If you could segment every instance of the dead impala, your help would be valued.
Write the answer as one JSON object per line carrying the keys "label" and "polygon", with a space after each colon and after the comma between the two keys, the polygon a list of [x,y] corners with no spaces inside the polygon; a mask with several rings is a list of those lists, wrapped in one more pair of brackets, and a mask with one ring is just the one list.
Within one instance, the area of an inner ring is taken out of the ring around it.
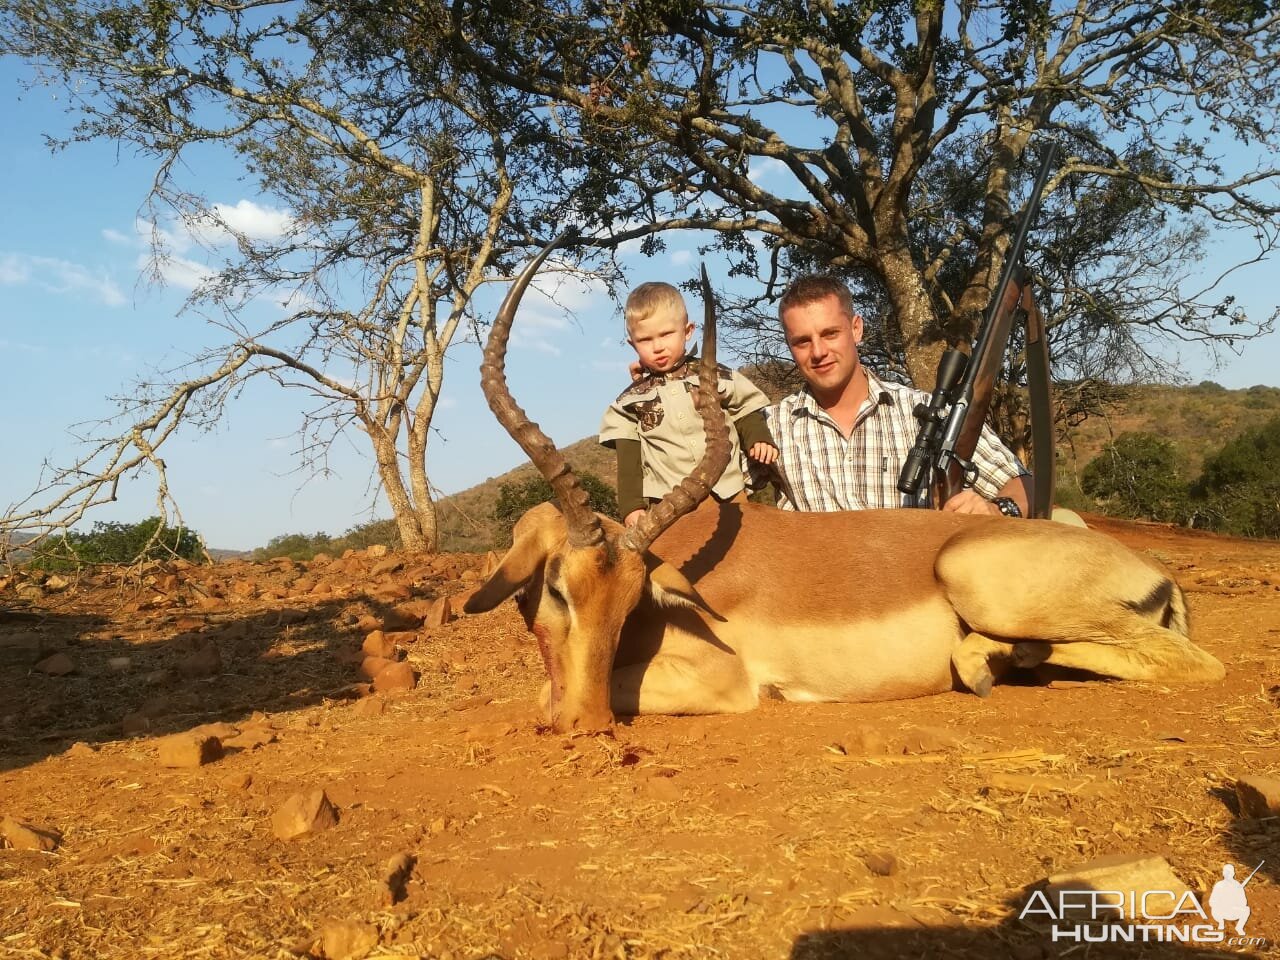
{"label": "dead impala", "polygon": [[1052,663],[1120,679],[1205,682],[1225,676],[1221,662],[1190,642],[1183,592],[1160,566],[1099,533],[1058,523],[902,509],[827,513],[785,512],[758,504],[721,504],[706,496],[728,460],[727,424],[715,396],[714,319],[709,297],[698,405],[707,435],[706,453],[693,473],[630,529],[592,512],[568,464],[508,393],[504,369],[510,327],[523,293],[555,240],[517,277],[494,323],[482,366],[482,386],[495,415],[552,485],[561,508],[546,503],[528,511],[513,528],[513,546],[464,608],[469,614],[490,610],[513,595],[540,648],[551,679],[544,707],[556,731],[603,729],[620,714],[700,714],[751,710],[763,695],[803,701],[879,701],[941,693],[960,685],[984,696],[1005,666]]}

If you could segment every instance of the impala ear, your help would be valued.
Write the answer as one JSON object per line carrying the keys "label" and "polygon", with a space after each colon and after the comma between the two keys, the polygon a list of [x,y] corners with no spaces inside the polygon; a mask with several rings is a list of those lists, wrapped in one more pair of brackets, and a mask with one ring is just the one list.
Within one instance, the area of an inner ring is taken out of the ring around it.
{"label": "impala ear", "polygon": [[649,570],[647,582],[650,596],[658,605],[666,607],[684,607],[698,610],[723,623],[726,619],[712,609],[679,570],[666,563],[661,563]]}
{"label": "impala ear", "polygon": [[465,603],[463,609],[466,614],[482,613],[493,609],[525,587],[532,579],[546,559],[546,550],[538,530],[530,530],[517,538],[496,569]]}

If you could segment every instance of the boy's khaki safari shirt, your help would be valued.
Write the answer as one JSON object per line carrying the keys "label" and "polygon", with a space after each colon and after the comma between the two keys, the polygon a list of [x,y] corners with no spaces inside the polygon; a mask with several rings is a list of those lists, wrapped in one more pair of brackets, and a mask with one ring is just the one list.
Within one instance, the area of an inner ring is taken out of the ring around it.
{"label": "boy's khaki safari shirt", "polygon": [[[636,440],[640,442],[643,471],[643,495],[654,500],[663,497],[693,471],[705,451],[705,436],[702,421],[693,404],[693,391],[698,381],[698,361],[690,355],[677,367],[664,374],[649,373],[624,390],[604,414],[599,437],[600,444],[612,447],[617,440]],[[731,423],[768,406],[768,398],[745,377],[725,366],[719,365],[718,389],[722,405]],[[746,484],[741,458],[742,452],[737,430],[729,429],[731,449],[729,464],[711,491],[719,498],[728,499],[742,491]]]}

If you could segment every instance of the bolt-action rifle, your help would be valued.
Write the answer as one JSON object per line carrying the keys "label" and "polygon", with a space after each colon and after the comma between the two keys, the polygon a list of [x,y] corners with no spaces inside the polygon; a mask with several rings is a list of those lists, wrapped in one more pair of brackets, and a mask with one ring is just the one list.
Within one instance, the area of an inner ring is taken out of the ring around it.
{"label": "bolt-action rifle", "polygon": [[921,425],[914,446],[906,458],[898,480],[898,491],[918,498],[922,485],[928,481],[932,505],[937,509],[958,492],[973,485],[978,473],[972,459],[1007,347],[1014,318],[1020,314],[1026,327],[1026,355],[1032,426],[1034,484],[1030,516],[1043,519],[1050,515],[1054,485],[1054,452],[1048,352],[1043,320],[1031,291],[1029,274],[1021,262],[1027,234],[1038,210],[1043,189],[1056,153],[1056,145],[1051,145],[1044,155],[1034,186],[1002,268],[1000,279],[970,354],[949,347],[940,358],[935,388],[928,403],[917,404],[913,413]]}

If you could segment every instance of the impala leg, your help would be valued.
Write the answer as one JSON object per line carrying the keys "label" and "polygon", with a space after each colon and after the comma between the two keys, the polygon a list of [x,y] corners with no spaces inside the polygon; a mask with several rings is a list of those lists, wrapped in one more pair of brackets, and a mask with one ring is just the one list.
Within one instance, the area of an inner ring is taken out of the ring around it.
{"label": "impala leg", "polygon": [[1105,641],[1053,642],[1047,663],[1085,670],[1101,675],[1123,680],[1166,681],[1187,682],[1221,680],[1225,675],[1225,669],[1220,661],[1174,631],[1133,618],[1124,637]]}
{"label": "impala leg", "polygon": [[614,669],[611,683],[611,704],[615,714],[627,715],[672,714],[708,714],[750,711],[759,703],[737,656],[716,653],[693,660],[678,656],[660,656],[648,661]]}
{"label": "impala leg", "polygon": [[1045,661],[1050,653],[1050,645],[1042,643],[1000,641],[981,633],[970,631],[952,654],[952,665],[962,684],[981,698],[989,697],[993,685],[1011,667],[1033,667]]}

